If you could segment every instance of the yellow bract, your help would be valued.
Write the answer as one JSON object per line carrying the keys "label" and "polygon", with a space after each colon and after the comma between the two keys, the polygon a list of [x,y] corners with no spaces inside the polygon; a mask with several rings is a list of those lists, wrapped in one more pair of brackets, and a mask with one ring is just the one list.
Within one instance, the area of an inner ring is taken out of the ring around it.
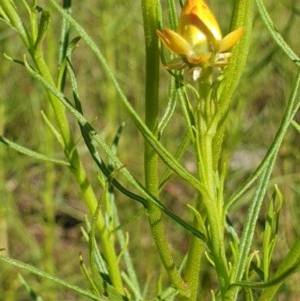
{"label": "yellow bract", "polygon": [[242,35],[243,31],[243,28],[238,28],[223,38],[221,32],[219,25],[210,9],[203,0],[187,0],[182,9],[177,30],[175,31],[168,29],[157,30],[157,34],[164,45],[172,52],[180,56],[182,59],[171,62],[165,66],[169,69],[182,69],[186,67],[190,68],[210,66],[217,66],[221,67],[226,65],[231,53],[227,52],[231,47],[235,45]]}

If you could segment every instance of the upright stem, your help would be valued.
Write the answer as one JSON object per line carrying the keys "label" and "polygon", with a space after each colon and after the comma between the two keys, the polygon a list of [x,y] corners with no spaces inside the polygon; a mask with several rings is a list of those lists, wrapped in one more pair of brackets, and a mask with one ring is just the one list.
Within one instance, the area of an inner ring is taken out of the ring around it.
{"label": "upright stem", "polygon": [[[158,117],[159,85],[159,56],[158,39],[156,33],[159,23],[159,4],[158,0],[142,0],[142,6],[144,23],[145,39],[146,63],[145,103],[145,122],[147,126],[157,138]],[[187,289],[177,269],[170,251],[163,226],[160,209],[150,201],[147,204],[147,210],[149,222],[154,239],[163,264],[173,285],[179,290],[182,295],[187,295]],[[145,182],[148,192],[159,199],[158,157],[156,151],[151,147],[149,143],[145,142],[144,162]]]}
{"label": "upright stem", "polygon": [[218,195],[219,191],[223,191],[219,187],[219,177],[218,170],[215,162],[219,160],[213,156],[215,155],[213,141],[217,131],[217,129],[211,128],[210,124],[216,112],[215,111],[216,102],[212,86],[200,81],[199,84],[199,94],[200,96],[196,118],[197,122],[196,144],[195,144],[198,162],[198,169],[199,177],[205,188],[206,194],[202,196],[201,200],[205,207],[209,226],[208,229],[208,243],[220,283],[222,295],[224,294],[229,283],[229,273],[225,255],[224,232],[224,225],[223,202],[222,204],[223,197]]}
{"label": "upright stem", "polygon": [[[2,167],[0,170],[0,248],[2,248],[1,255],[5,255],[8,256],[9,254],[8,235],[8,213],[7,194],[5,191],[5,169],[3,168],[5,160],[4,155],[4,148],[0,147],[0,166]],[[6,122],[5,113],[4,103],[0,101],[0,137],[3,135],[5,123]]]}
{"label": "upright stem", "polygon": [[217,179],[216,172],[213,168],[212,143],[213,138],[209,135],[204,135],[201,140],[200,144],[201,152],[203,160],[202,161],[204,173],[200,172],[202,178],[208,194],[207,198],[208,198],[206,210],[207,210],[207,216],[209,224],[209,248],[210,248],[217,272],[221,287],[221,291],[225,292],[228,286],[229,282],[228,268],[225,254],[224,233],[224,218],[222,208],[222,204],[218,204],[218,200],[223,198],[218,197],[217,193],[218,189],[218,184]]}
{"label": "upright stem", "polygon": [[[83,198],[92,214],[94,213],[97,206],[98,200],[90,183],[76,148],[64,107],[58,99],[52,94],[47,92],[49,101],[52,107],[64,145],[65,156],[71,165],[71,169],[81,190]],[[35,65],[42,77],[50,83],[50,84],[56,86],[43,55],[42,44],[44,38],[45,38],[50,17],[49,13],[43,10],[38,30],[36,27],[37,37],[31,35],[26,31],[13,3],[9,0],[0,0],[0,4],[4,12],[9,19],[10,23],[14,26],[20,37],[27,48],[33,60]],[[121,293],[123,293],[123,286],[119,268],[117,255],[114,246],[113,235],[111,235],[106,226],[103,214],[100,212],[98,216],[97,223],[102,250],[105,257],[110,275],[110,278],[115,288]]]}
{"label": "upright stem", "polygon": [[[198,300],[202,300],[200,296],[202,295],[200,283],[199,279],[201,270],[201,261],[205,250],[205,246],[200,239],[193,235],[190,240],[189,247],[186,264],[184,272],[184,278],[190,290],[190,297],[182,300],[194,301]],[[195,217],[193,225],[197,230],[204,231],[199,224],[197,217]],[[198,200],[196,209],[200,212],[200,200]],[[199,198],[202,198],[199,193]]]}
{"label": "upright stem", "polygon": [[[55,276],[56,271],[55,256],[56,235],[55,230],[56,230],[55,213],[55,201],[54,194],[56,182],[56,176],[55,167],[50,162],[46,162],[45,167],[44,188],[41,192],[41,196],[43,203],[44,212],[46,220],[44,224],[44,236],[45,234],[44,243],[44,267],[45,271]],[[43,153],[51,155],[54,151],[55,139],[50,131],[44,127],[40,131],[43,136],[43,143],[41,146]],[[48,294],[49,301],[57,300],[56,292],[55,290],[51,290]],[[47,105],[46,111],[49,118],[53,117],[53,111],[49,103]]]}
{"label": "upright stem", "polygon": [[[79,185],[84,199],[89,208],[91,214],[94,214],[97,206],[98,200],[89,181],[84,168],[82,164],[73,139],[63,105],[51,94],[49,94],[49,99],[55,114],[64,143],[65,149],[64,148],[65,154],[72,166],[71,170],[75,176],[76,180]],[[123,286],[119,269],[117,255],[114,248],[113,236],[111,235],[106,227],[104,217],[100,211],[97,220],[97,225],[101,242],[101,246],[107,262],[111,279],[115,287],[123,294]],[[54,84],[54,83],[43,57],[34,53],[35,62],[38,69],[42,76],[51,83]]]}
{"label": "upright stem", "polygon": [[[56,211],[54,194],[56,182],[56,175],[55,166],[49,162],[45,162],[45,170],[44,187],[41,193],[46,221],[44,228],[45,237],[44,242],[44,266],[46,272],[54,275],[56,274],[55,253],[56,236],[55,232],[56,228],[55,215]],[[39,132],[41,136],[40,138],[43,142],[41,146],[42,152],[50,156],[53,154],[55,147],[55,138],[51,131],[48,128],[44,127]],[[48,35],[48,45],[46,54],[48,61],[48,66],[56,66],[56,53],[54,44],[56,40],[56,35],[50,28]],[[44,109],[49,120],[54,120],[55,118],[50,102],[48,102]],[[55,290],[51,290],[51,294],[48,295],[49,300],[57,300]],[[35,30],[37,27],[35,23],[32,25],[33,31],[32,35],[36,36]]]}

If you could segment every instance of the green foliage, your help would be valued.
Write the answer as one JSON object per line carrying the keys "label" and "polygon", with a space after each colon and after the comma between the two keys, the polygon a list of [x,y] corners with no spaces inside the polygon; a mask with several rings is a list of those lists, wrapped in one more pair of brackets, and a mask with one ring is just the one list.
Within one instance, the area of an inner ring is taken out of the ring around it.
{"label": "green foliage", "polygon": [[[155,30],[167,27],[175,29],[180,8],[184,2],[170,0],[165,3],[158,0],[127,1],[89,1],[79,2],[48,0],[23,1],[0,0],[1,78],[0,112],[0,191],[0,264],[2,273],[0,293],[4,301],[28,297],[32,300],[55,300],[71,298],[79,301],[83,297],[92,300],[252,300],[269,301],[280,295],[297,296],[297,285],[283,286],[292,277],[298,277],[300,251],[296,217],[300,207],[292,203],[299,196],[298,140],[300,126],[297,119],[299,108],[300,60],[293,48],[298,41],[290,40],[289,35],[295,36],[299,8],[294,3],[286,4],[285,13],[290,15],[288,26],[276,30],[276,20],[282,9],[274,4],[268,7],[260,0],[234,1],[227,3],[222,25],[231,18],[231,28],[244,27],[244,34],[233,50],[227,67],[221,69],[211,66],[202,66],[201,75],[195,82],[189,79],[188,70],[166,72],[160,65],[168,54],[161,46]],[[59,213],[81,224],[77,239],[59,237],[58,231],[72,231],[59,225]],[[251,161],[250,147],[260,159]],[[217,17],[221,0],[213,3]],[[262,100],[269,109],[261,110]],[[18,279],[14,277],[16,269],[21,273]],[[238,152],[242,153],[241,159],[234,159]],[[37,185],[35,193],[27,188]],[[288,219],[280,218],[284,214],[293,217]],[[35,238],[31,228],[38,232]]]}

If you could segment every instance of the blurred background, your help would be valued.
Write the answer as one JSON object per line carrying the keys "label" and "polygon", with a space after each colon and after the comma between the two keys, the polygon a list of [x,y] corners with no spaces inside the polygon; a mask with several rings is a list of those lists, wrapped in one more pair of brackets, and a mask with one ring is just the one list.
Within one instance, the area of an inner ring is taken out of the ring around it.
{"label": "blurred background", "polygon": [[[81,199],[78,187],[67,167],[49,164],[20,154],[0,143],[0,246],[10,256],[29,263],[59,276],[72,283],[85,287],[79,264],[79,253],[87,259],[87,246],[80,229],[88,212]],[[278,129],[296,72],[295,64],[288,60],[269,36],[257,12],[253,26],[253,34],[247,67],[236,91],[228,123],[229,131],[225,138],[224,156],[228,163],[228,173],[224,195],[230,196],[255,169],[266,152]],[[140,0],[87,0],[83,1],[73,1],[72,14],[96,42],[103,53],[126,95],[137,112],[143,117],[144,103],[144,39]],[[46,94],[40,85],[31,78],[23,67],[4,58],[3,53],[21,61],[26,51],[17,35],[5,23],[0,23],[0,134],[18,144],[53,157],[63,159],[65,155],[43,120],[41,111],[49,111]],[[94,55],[82,41],[73,55],[73,62],[85,115],[106,141],[111,143],[119,126],[125,122],[118,150],[119,157],[129,170],[143,182],[143,139],[123,109],[113,86],[107,79]],[[284,199],[280,220],[279,238],[273,261],[275,268],[300,232],[299,224],[300,210],[299,200],[300,194],[300,140],[296,130],[290,128],[279,154],[266,203],[266,209],[273,191],[272,185],[278,184]],[[155,284],[161,272],[154,245],[148,230],[147,220],[140,205],[116,192],[116,201],[124,231],[129,232],[129,246],[142,285],[149,281],[151,289],[156,289]],[[296,53],[300,54],[300,2],[291,0],[283,1],[265,0],[266,5],[277,29]],[[174,175],[161,192],[161,201],[185,220],[190,221],[191,216],[185,204],[192,204],[196,192]],[[1,263],[0,284],[0,300],[30,300],[16,274],[17,269]],[[81,300],[77,296],[22,271],[18,271],[45,300]],[[52,11],[52,22],[44,47],[46,57],[55,79],[57,72],[57,60],[61,22],[60,16]],[[162,139],[163,144],[174,154],[184,135],[184,121],[178,105]],[[97,195],[101,197],[101,191],[97,175],[98,171],[84,145],[76,121],[70,116],[70,122],[78,143],[79,151]],[[179,263],[187,247],[187,233],[172,221],[164,216],[171,246]],[[234,0],[210,0],[209,4],[220,23],[224,35],[229,31],[230,19]],[[252,192],[251,189],[230,211],[230,217],[239,234],[242,228]],[[295,275],[285,284],[276,300],[299,300],[300,292],[299,285],[300,277]],[[161,115],[167,103],[169,75],[161,65]],[[196,169],[192,150],[188,149],[181,163],[192,172]],[[261,233],[264,223],[265,214],[263,211],[257,231],[257,249],[261,246]],[[29,24],[26,12],[20,1],[18,6],[25,22]],[[163,10],[163,25],[168,27],[167,12]],[[47,7],[47,1],[38,1],[38,6]],[[72,96],[69,84],[66,88],[66,94]],[[71,31],[71,38],[76,36],[76,32]],[[162,8],[166,7],[166,1],[162,1]],[[165,169],[162,162],[161,173]]]}

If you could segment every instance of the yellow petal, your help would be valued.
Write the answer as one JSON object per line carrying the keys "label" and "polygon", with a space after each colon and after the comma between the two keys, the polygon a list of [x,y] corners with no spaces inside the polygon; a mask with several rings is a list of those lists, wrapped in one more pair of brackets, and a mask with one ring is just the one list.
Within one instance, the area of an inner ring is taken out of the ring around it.
{"label": "yellow petal", "polygon": [[172,30],[168,29],[162,29],[161,31],[157,29],[157,33],[160,39],[169,50],[175,53],[175,54],[188,56],[193,54],[193,49],[191,45],[182,37],[179,34]]}
{"label": "yellow petal", "polygon": [[[222,36],[220,28],[218,23],[215,17],[208,6],[204,0],[187,0],[184,5],[182,10],[180,24],[181,27],[194,24],[196,27],[206,35],[208,30],[211,36],[212,35],[215,40],[221,40]],[[195,20],[191,22],[190,20]]]}
{"label": "yellow petal", "polygon": [[241,37],[244,31],[242,27],[239,28],[231,32],[222,39],[220,43],[220,47],[219,52],[224,52],[228,50],[234,46],[238,41]]}
{"label": "yellow petal", "polygon": [[189,44],[193,46],[201,44],[207,43],[207,34],[210,34],[209,30],[206,27],[196,15],[192,14],[187,14],[189,15],[184,15],[180,18],[179,25],[177,30],[178,34],[182,36]]}

